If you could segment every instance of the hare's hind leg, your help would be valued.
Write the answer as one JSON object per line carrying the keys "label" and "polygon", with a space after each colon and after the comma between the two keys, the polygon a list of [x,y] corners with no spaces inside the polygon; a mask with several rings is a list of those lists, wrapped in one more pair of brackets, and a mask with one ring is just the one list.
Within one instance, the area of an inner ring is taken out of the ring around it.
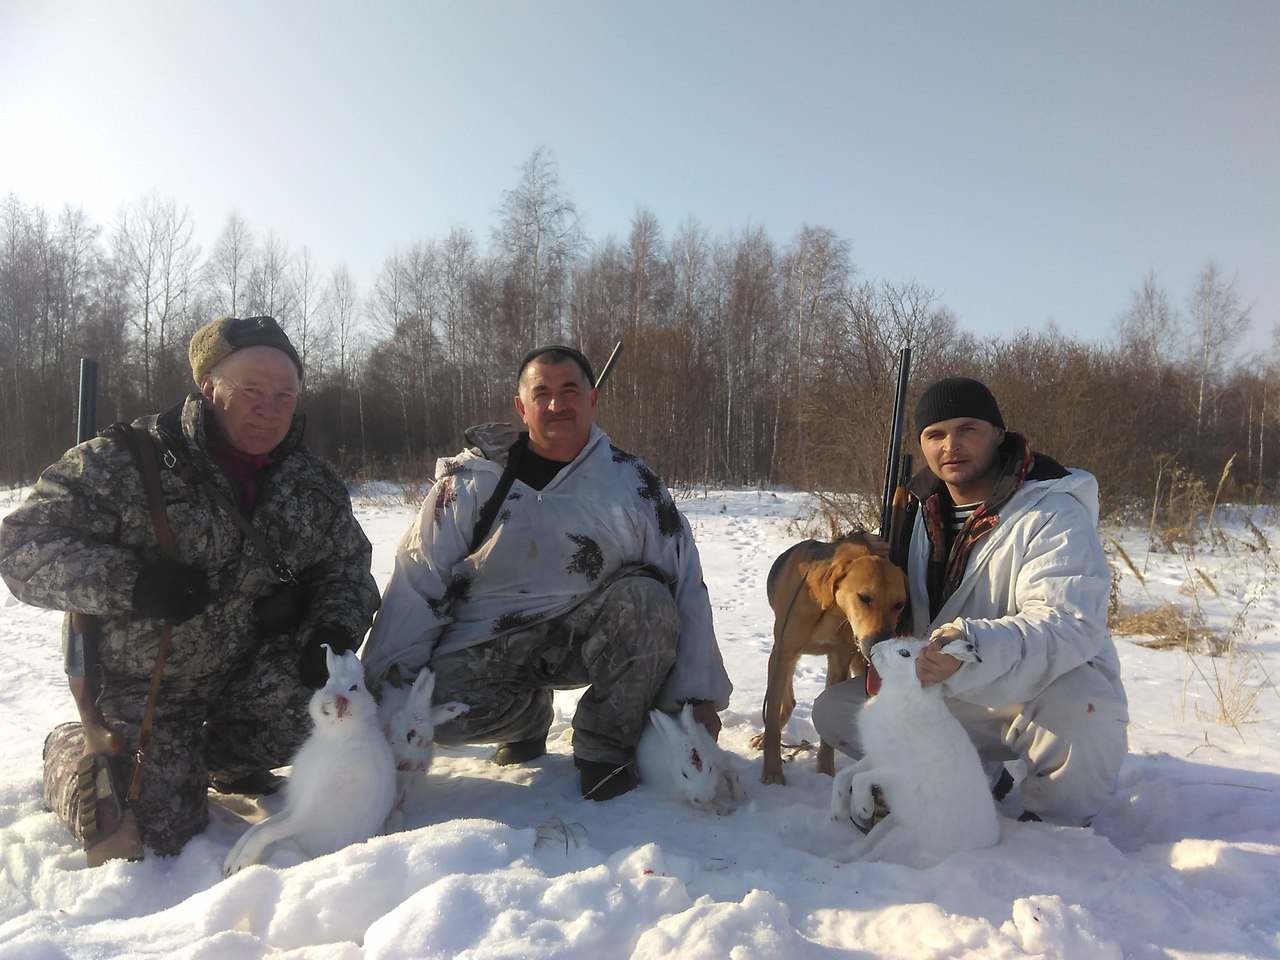
{"label": "hare's hind leg", "polygon": [[260,862],[261,857],[266,848],[274,843],[291,836],[294,832],[290,816],[283,812],[251,826],[240,838],[229,854],[224,862],[223,875],[227,877],[250,865]]}
{"label": "hare's hind leg", "polygon": [[396,792],[394,802],[384,822],[382,833],[387,835],[399,832],[402,828],[409,795],[416,779],[419,775],[417,771],[408,771],[398,770],[395,775],[396,785]]}
{"label": "hare's hind leg", "polygon": [[898,826],[891,811],[865,835],[857,837],[842,855],[841,859],[846,861],[891,862],[901,862],[907,834]]}

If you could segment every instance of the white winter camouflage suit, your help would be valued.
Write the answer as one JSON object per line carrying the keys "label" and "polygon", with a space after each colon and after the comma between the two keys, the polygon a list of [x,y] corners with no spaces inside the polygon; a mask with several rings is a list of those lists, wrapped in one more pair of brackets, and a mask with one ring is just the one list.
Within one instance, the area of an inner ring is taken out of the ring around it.
{"label": "white winter camouflage suit", "polygon": [[[263,482],[250,520],[305,587],[308,603],[295,630],[262,637],[252,604],[281,586],[265,559],[201,487],[162,467],[162,488],[180,560],[206,573],[214,598],[204,611],[174,629],[155,714],[154,736],[136,809],[143,841],[158,853],[174,853],[205,826],[210,772],[229,777],[286,764],[311,728],[306,708],[311,692],[299,679],[298,655],[317,627],[337,628],[356,647],[378,603],[377,585],[370,573],[371,546],[354,517],[342,480],[301,445],[302,419],[298,417],[275,454],[280,459]],[[99,437],[73,448],[43,473],[29,499],[0,525],[0,573],[18,599],[41,607],[96,615],[101,622],[102,706],[104,714],[124,721],[132,742],[142,717],[163,621],[138,618],[131,610],[132,590],[141,566],[161,556],[137,466],[124,441]],[[205,420],[200,396],[192,395],[178,408],[139,421],[166,444],[197,472],[206,473],[233,503],[236,496],[227,477],[205,453]],[[46,746],[45,798],[76,834],[75,764],[82,750],[78,723],[56,729]]]}
{"label": "white winter camouflage suit", "polygon": [[590,685],[575,719],[574,754],[583,759],[615,762],[627,759],[651,706],[673,709],[686,700],[708,700],[723,710],[732,690],[715,638],[709,601],[692,532],[660,479],[639,459],[611,445],[606,434],[594,424],[585,448],[540,492],[516,480],[488,537],[473,555],[469,544],[481,509],[497,485],[517,431],[508,424],[493,424],[467,431],[475,447],[437,463],[436,480],[417,519],[402,539],[380,612],[362,656],[372,685],[407,682],[429,661],[437,673],[436,698],[469,702],[471,712],[437,731],[442,742],[499,742],[543,736],[550,721],[550,688]]}
{"label": "white winter camouflage suit", "polygon": [[[958,585],[933,618],[925,579],[930,547],[923,510],[917,512],[911,536],[907,567],[914,636],[927,637],[937,627],[952,626],[967,634],[982,662],[966,663],[940,686],[952,712],[960,719],[986,761],[1024,759],[1029,767],[1020,792],[1025,809],[1053,822],[1080,825],[1092,818],[1115,790],[1120,766],[1127,751],[1127,705],[1117,653],[1107,625],[1111,572],[1097,533],[1098,493],[1096,478],[1083,470],[1063,468],[1039,454],[1058,476],[1038,481],[1033,473],[999,510],[999,522],[973,549]],[[851,683],[832,688],[815,703],[814,722],[823,736],[844,752],[857,756],[855,721],[860,685]],[[926,468],[911,483],[912,494],[923,499],[936,480]]]}

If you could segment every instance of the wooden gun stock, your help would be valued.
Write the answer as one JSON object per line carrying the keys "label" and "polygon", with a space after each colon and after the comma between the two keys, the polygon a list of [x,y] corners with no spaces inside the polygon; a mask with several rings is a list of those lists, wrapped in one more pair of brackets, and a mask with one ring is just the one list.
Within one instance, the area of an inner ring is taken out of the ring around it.
{"label": "wooden gun stock", "polygon": [[66,669],[70,689],[80,717],[86,744],[86,751],[119,755],[124,752],[126,745],[121,735],[107,727],[98,704],[99,691],[95,676],[100,669],[97,658],[98,626],[96,618],[84,614],[72,613],[67,616],[65,625]]}
{"label": "wooden gun stock", "polygon": [[112,859],[140,860],[144,852],[134,812],[129,806],[117,775],[119,762],[128,749],[125,738],[107,725],[98,702],[100,694],[98,650],[99,623],[94,616],[73,613],[67,615],[65,625],[66,667],[70,689],[80,717],[84,741],[84,752],[77,766],[78,816],[88,864],[92,868]]}

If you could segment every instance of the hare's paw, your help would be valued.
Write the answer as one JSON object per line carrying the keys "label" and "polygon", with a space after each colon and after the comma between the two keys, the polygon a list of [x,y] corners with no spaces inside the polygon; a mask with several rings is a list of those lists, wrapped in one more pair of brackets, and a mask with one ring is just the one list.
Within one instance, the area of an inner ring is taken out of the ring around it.
{"label": "hare's paw", "polygon": [[830,806],[832,818],[836,820],[851,819],[851,782],[856,772],[853,768],[846,768],[837,772],[833,777]]}
{"label": "hare's paw", "polygon": [[850,805],[855,822],[867,827],[873,822],[876,809],[876,792],[878,788],[879,771],[867,770],[856,773],[850,780],[849,789]]}
{"label": "hare's paw", "polygon": [[257,855],[246,849],[242,841],[232,849],[224,861],[222,874],[224,878],[228,878],[241,870],[258,862]]}
{"label": "hare's paw", "polygon": [[734,811],[746,798],[746,793],[736,770],[730,769],[725,769],[721,772],[717,785],[711,808],[718,815],[725,815]]}
{"label": "hare's paw", "polygon": [[722,771],[718,794],[726,797],[736,805],[747,799],[747,794],[737,771],[731,768],[727,768]]}
{"label": "hare's paw", "polygon": [[439,725],[460,717],[466,714],[470,709],[470,705],[455,701],[450,701],[433,708],[432,720],[435,725]]}

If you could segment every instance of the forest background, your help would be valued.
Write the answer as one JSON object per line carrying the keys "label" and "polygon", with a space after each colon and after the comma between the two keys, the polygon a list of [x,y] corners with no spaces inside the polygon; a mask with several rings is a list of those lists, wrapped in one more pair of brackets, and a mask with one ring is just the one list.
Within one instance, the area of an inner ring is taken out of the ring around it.
{"label": "forest background", "polygon": [[781,486],[847,493],[874,505],[883,485],[899,349],[912,348],[911,402],[935,378],[962,373],[992,386],[1007,423],[1061,462],[1087,468],[1099,477],[1105,514],[1161,511],[1165,524],[1219,496],[1247,502],[1275,502],[1280,366],[1257,352],[1253,318],[1227,265],[1207,260],[1196,277],[1135,276],[1130,302],[1117,304],[1109,338],[1090,343],[1054,326],[986,339],[965,331],[925,278],[904,280],[862,276],[851,239],[817,224],[780,239],[751,224],[714,237],[693,218],[665,226],[643,207],[634,212],[628,235],[588,238],[550,152],[538,148],[526,159],[485,237],[464,226],[389,253],[370,290],[361,291],[345,265],[317,264],[307,249],[232,212],[210,250],[199,249],[191,216],[178,201],[149,193],[103,226],[70,203],[54,214],[11,193],[0,202],[0,484],[27,484],[75,439],[78,358],[99,362],[99,426],[168,408],[191,389],[186,347],[195,328],[220,315],[277,317],[300,351],[306,371],[303,393],[308,445],[350,478],[429,482],[436,456],[458,450],[466,425],[512,418],[515,365],[531,345],[562,341],[582,348],[599,368],[619,339],[625,354],[602,392],[599,418],[616,444],[640,454],[671,483]]}

